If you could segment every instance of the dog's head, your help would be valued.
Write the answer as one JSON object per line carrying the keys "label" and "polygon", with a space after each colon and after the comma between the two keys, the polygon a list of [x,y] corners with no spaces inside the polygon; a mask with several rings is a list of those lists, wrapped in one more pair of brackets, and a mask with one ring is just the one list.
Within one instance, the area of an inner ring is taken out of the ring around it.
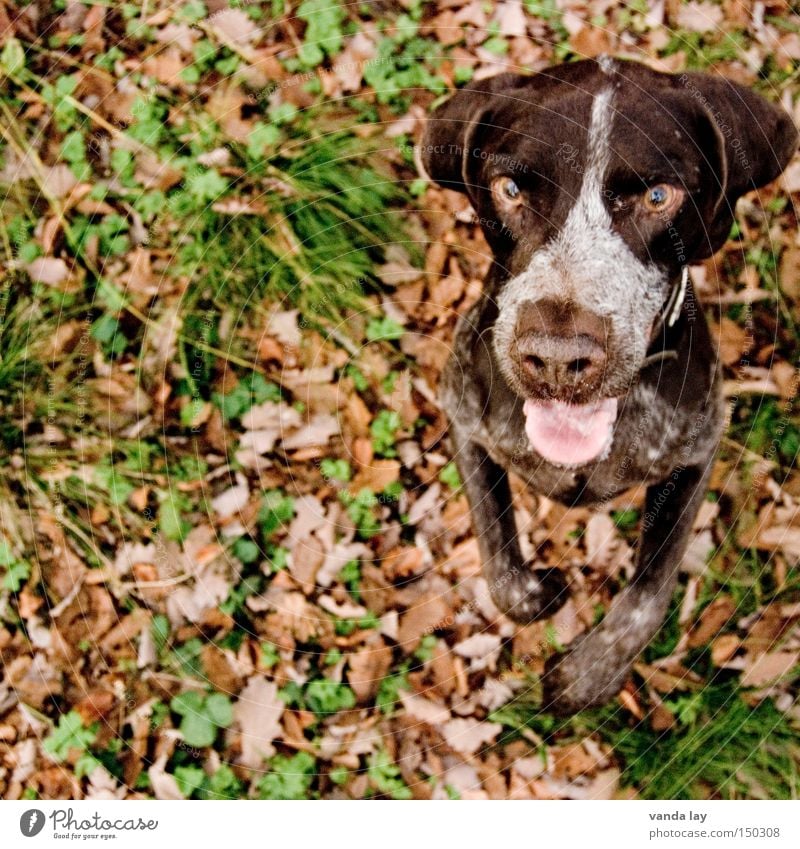
{"label": "dog's head", "polygon": [[[608,445],[619,399],[636,379],[665,305],[685,266],[712,254],[725,242],[733,222],[735,201],[743,194],[778,177],[797,147],[797,132],[786,114],[746,88],[718,77],[692,73],[679,75],[661,74],[636,63],[604,58],[558,66],[533,76],[502,74],[460,91],[430,117],[421,147],[421,164],[433,180],[469,196],[495,257],[493,298],[497,309],[493,338],[497,361],[511,387],[525,400],[526,424],[532,444],[553,461],[573,466],[599,457]],[[566,425],[573,438],[560,446],[551,436]]]}

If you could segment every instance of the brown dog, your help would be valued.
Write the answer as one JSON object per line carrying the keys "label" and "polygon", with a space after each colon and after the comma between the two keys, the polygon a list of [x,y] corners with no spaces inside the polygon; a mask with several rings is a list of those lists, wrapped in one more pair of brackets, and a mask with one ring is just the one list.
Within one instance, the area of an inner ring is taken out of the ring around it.
{"label": "brown dog", "polygon": [[635,484],[648,484],[636,574],[598,626],[549,663],[545,677],[545,708],[568,713],[606,701],[620,691],[633,662],[663,622],[724,423],[718,364],[702,311],[695,304],[687,266],[716,252],[728,238],[739,196],[778,177],[797,148],[797,132],[787,115],[751,91],[720,78],[699,74],[667,75],[634,63],[605,58],[562,65],[533,76],[502,74],[457,93],[430,117],[421,149],[423,166],[434,181],[468,195],[495,256],[481,299],[459,324],[452,357],[443,375],[442,394],[458,466],[468,494],[488,582],[497,606],[520,623],[549,615],[567,599],[566,583],[559,569],[536,570],[522,560],[506,472],[511,469],[536,491],[571,505],[603,502]]}

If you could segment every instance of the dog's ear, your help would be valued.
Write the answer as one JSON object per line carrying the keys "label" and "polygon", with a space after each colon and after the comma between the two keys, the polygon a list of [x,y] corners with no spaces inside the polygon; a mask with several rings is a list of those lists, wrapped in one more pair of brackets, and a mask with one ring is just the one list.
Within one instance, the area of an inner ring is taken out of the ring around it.
{"label": "dog's ear", "polygon": [[716,176],[719,192],[713,206],[711,218],[708,223],[706,248],[698,252],[696,259],[704,258],[719,249],[727,240],[734,217],[735,204],[739,197],[774,180],[785,169],[798,147],[798,132],[787,113],[749,89],[724,78],[701,73],[685,73],[676,78],[679,85],[699,106],[708,126],[708,161]]}
{"label": "dog's ear", "polygon": [[465,151],[469,148],[470,138],[482,119],[486,120],[489,111],[499,92],[511,91],[530,78],[508,73],[504,73],[462,88],[440,106],[429,116],[418,152],[418,164],[423,175],[445,187],[459,191],[467,191],[464,180]]}
{"label": "dog's ear", "polygon": [[688,94],[706,109],[719,130],[724,143],[724,150],[727,167],[726,195],[733,200],[752,189],[765,185],[775,179],[786,167],[798,147],[798,133],[791,119],[784,110],[772,104],[748,88],[721,77],[698,73],[686,73],[679,77]]}

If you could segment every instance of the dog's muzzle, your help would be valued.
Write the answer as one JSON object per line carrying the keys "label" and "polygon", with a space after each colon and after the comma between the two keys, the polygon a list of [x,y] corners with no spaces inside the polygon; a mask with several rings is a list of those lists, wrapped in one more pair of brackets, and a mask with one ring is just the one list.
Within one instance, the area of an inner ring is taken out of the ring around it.
{"label": "dog's muzzle", "polygon": [[617,398],[603,398],[602,388],[609,364],[610,325],[606,320],[592,312],[550,299],[524,302],[519,309],[511,352],[526,399],[524,407],[526,432],[532,448],[549,461],[562,466],[580,465],[602,458],[610,447],[617,414]]}

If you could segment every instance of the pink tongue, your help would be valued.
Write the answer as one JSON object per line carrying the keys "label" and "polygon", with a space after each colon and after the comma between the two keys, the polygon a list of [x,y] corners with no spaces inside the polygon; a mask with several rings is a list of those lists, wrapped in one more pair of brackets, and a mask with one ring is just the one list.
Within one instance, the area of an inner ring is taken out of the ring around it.
{"label": "pink tongue", "polygon": [[525,430],[533,449],[550,462],[563,466],[584,464],[601,456],[611,443],[612,430],[617,414],[617,399],[612,398],[585,405],[574,405],[558,401],[542,401],[526,400],[523,409],[526,419]]}

